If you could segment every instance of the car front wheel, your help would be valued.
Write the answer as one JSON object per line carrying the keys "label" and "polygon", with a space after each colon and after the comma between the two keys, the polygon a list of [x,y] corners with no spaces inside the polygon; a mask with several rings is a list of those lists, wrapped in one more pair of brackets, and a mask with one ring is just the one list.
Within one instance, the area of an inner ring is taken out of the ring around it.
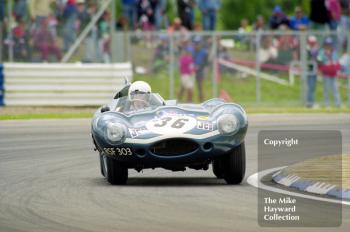
{"label": "car front wheel", "polygon": [[212,163],[212,167],[214,175],[219,179],[222,179],[223,177],[223,172],[222,167],[221,160],[214,160]]}
{"label": "car front wheel", "polygon": [[222,168],[223,177],[227,183],[228,184],[240,184],[244,178],[245,172],[246,167],[245,146],[244,142],[238,146],[232,150],[232,151],[222,158],[221,162]]}
{"label": "car front wheel", "polygon": [[105,175],[107,179],[108,182],[113,185],[124,185],[127,183],[128,175],[128,169],[121,164],[121,163],[114,159],[106,156],[103,156],[105,167]]}

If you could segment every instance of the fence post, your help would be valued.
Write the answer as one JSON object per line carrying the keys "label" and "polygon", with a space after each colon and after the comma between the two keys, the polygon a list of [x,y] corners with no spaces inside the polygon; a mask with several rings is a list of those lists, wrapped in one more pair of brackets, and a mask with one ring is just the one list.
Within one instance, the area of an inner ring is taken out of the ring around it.
{"label": "fence post", "polygon": [[259,52],[261,48],[261,37],[262,39],[261,33],[262,33],[261,31],[257,31],[256,36],[256,103],[260,103],[261,101],[261,91],[260,74],[261,70],[260,57]]}
{"label": "fence post", "polygon": [[8,28],[7,26],[8,32],[8,57],[10,62],[13,62],[13,42],[12,27],[13,23],[12,18],[13,20],[12,13],[12,1],[7,1],[8,5]]}
{"label": "fence post", "polygon": [[346,72],[347,76],[348,88],[348,104],[350,107],[350,34],[348,31],[347,38],[347,48],[348,62]]}
{"label": "fence post", "polygon": [[[0,41],[4,41],[3,38],[3,22],[1,18],[0,20]],[[0,45],[0,64],[2,64],[3,60],[3,44],[5,43],[1,42]]]}
{"label": "fence post", "polygon": [[4,97],[5,93],[4,86],[4,75],[3,68],[4,68],[3,64],[0,64],[0,106],[4,106]]}
{"label": "fence post", "polygon": [[174,50],[174,33],[173,33],[169,35],[170,37],[170,48],[169,46],[170,52],[169,71],[170,83],[169,81],[170,86],[169,91],[169,99],[173,99],[175,94],[174,95],[175,89],[174,91],[175,86],[174,81],[175,70],[174,67],[175,63]]}
{"label": "fence post", "polygon": [[213,61],[212,74],[212,82],[213,88],[212,86],[213,94],[213,98],[219,97],[218,96],[218,85],[217,68],[217,38],[215,33],[213,33],[212,38],[212,50],[213,58],[212,63]]}
{"label": "fence post", "polygon": [[116,49],[116,30],[115,26],[116,22],[116,4],[115,0],[112,0],[111,3],[111,18],[110,27],[110,31],[111,49],[110,47],[111,53],[111,63],[115,63],[116,61],[116,53],[115,55]]}
{"label": "fence post", "polygon": [[300,45],[300,50],[301,70],[301,78],[300,83],[301,87],[300,98],[301,102],[305,107],[306,102],[307,88],[307,72],[308,74],[307,65],[307,45],[306,43],[307,37],[305,32],[301,32],[299,33]]}

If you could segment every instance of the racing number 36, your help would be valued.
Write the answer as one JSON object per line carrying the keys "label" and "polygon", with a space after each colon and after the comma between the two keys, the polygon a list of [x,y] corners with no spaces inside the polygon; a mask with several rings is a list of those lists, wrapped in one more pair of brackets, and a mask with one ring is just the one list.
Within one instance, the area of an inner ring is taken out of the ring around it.
{"label": "racing number 36", "polygon": [[[189,121],[189,119],[185,118],[180,118],[178,119],[174,122],[171,124],[172,129],[173,128],[179,129],[182,128],[185,124],[185,123]],[[169,117],[166,117],[162,118],[160,122],[153,125],[156,127],[162,127],[166,126],[169,122],[171,122],[173,118]]]}

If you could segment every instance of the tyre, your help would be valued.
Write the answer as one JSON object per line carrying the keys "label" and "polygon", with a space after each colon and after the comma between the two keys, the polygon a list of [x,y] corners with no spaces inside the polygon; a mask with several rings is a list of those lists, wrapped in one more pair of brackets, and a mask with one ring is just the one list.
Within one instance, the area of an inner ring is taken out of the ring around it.
{"label": "tyre", "polygon": [[232,185],[233,184],[240,184],[244,178],[246,165],[245,154],[245,146],[244,142],[238,146],[231,151],[230,153],[223,157],[221,161],[223,174],[223,177],[227,183],[228,184]]}
{"label": "tyre", "polygon": [[212,167],[214,175],[219,179],[222,179],[223,177],[223,172],[221,162],[221,160],[214,160],[212,163]]}
{"label": "tyre", "polygon": [[105,174],[106,177],[108,182],[113,185],[125,185],[127,181],[128,177],[128,169],[121,164],[121,163],[116,160],[106,156],[103,156],[104,161],[106,165]]}
{"label": "tyre", "polygon": [[102,155],[99,155],[100,165],[100,169],[102,177],[103,176],[105,176],[104,170],[105,170],[104,166],[103,157]]}

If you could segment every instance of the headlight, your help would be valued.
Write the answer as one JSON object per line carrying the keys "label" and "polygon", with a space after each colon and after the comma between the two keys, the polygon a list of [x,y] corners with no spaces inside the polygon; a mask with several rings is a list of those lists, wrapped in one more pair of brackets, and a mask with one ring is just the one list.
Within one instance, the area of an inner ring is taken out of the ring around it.
{"label": "headlight", "polygon": [[121,143],[122,141],[125,137],[125,130],[123,125],[119,123],[114,123],[110,122],[112,123],[108,123],[106,129],[106,137],[108,141],[114,144],[117,143]]}
{"label": "headlight", "polygon": [[219,131],[223,134],[230,134],[234,132],[238,129],[239,125],[239,122],[236,116],[232,114],[225,114],[221,116],[220,116],[217,121],[218,121],[218,125]]}

